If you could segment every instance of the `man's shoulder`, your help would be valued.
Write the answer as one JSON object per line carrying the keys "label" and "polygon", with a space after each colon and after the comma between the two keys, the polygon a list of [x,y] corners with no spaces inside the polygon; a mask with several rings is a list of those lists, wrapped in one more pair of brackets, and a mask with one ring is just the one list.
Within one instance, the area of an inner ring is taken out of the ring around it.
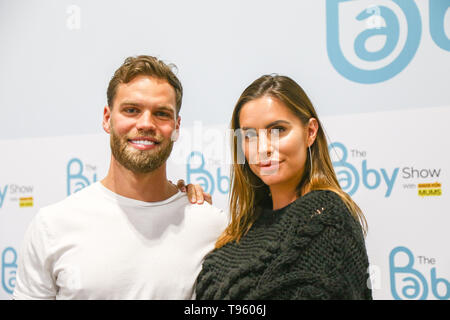
{"label": "man's shoulder", "polygon": [[191,203],[189,202],[186,206],[187,210],[191,210],[199,212],[206,212],[219,215],[225,215],[225,214],[224,210],[217,207],[205,201],[201,204]]}
{"label": "man's shoulder", "polygon": [[78,207],[78,209],[92,205],[92,199],[96,197],[96,186],[97,185],[93,184],[82,189],[58,201],[44,206],[40,208],[38,214],[42,216],[52,216],[54,213],[59,215],[63,212],[69,212],[76,211]]}
{"label": "man's shoulder", "polygon": [[185,208],[185,212],[190,215],[201,220],[203,224],[214,223],[218,224],[223,225],[228,223],[228,216],[226,212],[222,209],[208,203],[207,201],[202,204],[194,204],[190,203],[186,204]]}
{"label": "man's shoulder", "polygon": [[178,192],[173,198],[173,202],[176,203],[181,206],[185,207],[186,210],[190,211],[203,212],[207,212],[220,215],[225,215],[224,210],[221,209],[205,201],[201,204],[195,203],[191,203],[188,198],[187,194],[182,192]]}

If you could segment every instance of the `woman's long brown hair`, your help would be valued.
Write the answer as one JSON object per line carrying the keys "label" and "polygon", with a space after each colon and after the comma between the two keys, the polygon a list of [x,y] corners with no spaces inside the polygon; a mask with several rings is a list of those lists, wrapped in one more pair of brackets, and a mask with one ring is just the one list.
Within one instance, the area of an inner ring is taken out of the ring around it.
{"label": "woman's long brown hair", "polygon": [[[300,197],[305,191],[320,190],[330,190],[339,195],[348,208],[354,218],[361,224],[364,235],[367,231],[367,222],[361,210],[348,194],[343,191],[338,182],[329,154],[326,136],[313,105],[304,91],[295,81],[288,77],[279,75],[264,75],[256,80],[244,90],[236,104],[232,115],[231,128],[234,133],[240,130],[239,116],[241,108],[248,102],[266,96],[270,96],[279,100],[285,105],[306,125],[311,118],[315,118],[319,125],[317,136],[314,142],[310,147],[311,151],[311,156],[307,153],[304,173],[297,187],[297,193]],[[216,249],[232,241],[239,241],[250,229],[259,214],[259,208],[272,205],[269,187],[252,172],[247,162],[239,159],[244,159],[242,147],[239,134],[233,134],[231,144],[233,162],[230,177],[231,183],[229,196],[231,219],[230,223],[216,243]]]}

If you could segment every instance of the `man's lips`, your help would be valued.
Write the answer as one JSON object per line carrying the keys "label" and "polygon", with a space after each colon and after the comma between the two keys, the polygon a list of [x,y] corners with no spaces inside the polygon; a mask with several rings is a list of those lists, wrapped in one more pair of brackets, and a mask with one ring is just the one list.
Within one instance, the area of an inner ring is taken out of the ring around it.
{"label": "man's lips", "polygon": [[130,144],[135,148],[139,150],[149,150],[155,148],[160,142],[153,138],[149,138],[139,137],[140,138],[128,139],[129,144]]}

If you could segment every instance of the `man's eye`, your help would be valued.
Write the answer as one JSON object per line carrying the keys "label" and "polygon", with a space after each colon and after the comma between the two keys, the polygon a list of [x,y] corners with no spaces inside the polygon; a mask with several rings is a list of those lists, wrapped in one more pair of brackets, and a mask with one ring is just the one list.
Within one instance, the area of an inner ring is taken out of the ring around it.
{"label": "man's eye", "polygon": [[171,117],[171,114],[167,112],[159,111],[154,113],[156,114],[155,115],[159,117]]}
{"label": "man's eye", "polygon": [[131,114],[136,113],[139,111],[135,108],[127,108],[123,110],[125,111],[125,113]]}

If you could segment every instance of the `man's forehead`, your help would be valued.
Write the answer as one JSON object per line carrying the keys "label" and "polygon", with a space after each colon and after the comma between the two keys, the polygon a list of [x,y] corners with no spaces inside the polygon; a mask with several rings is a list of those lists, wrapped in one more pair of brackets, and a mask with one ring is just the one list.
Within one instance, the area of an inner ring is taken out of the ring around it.
{"label": "man's forehead", "polygon": [[129,82],[120,84],[117,89],[116,100],[120,105],[126,104],[143,106],[149,104],[169,107],[175,111],[176,109],[176,103],[175,90],[166,80],[145,76],[138,76]]}

